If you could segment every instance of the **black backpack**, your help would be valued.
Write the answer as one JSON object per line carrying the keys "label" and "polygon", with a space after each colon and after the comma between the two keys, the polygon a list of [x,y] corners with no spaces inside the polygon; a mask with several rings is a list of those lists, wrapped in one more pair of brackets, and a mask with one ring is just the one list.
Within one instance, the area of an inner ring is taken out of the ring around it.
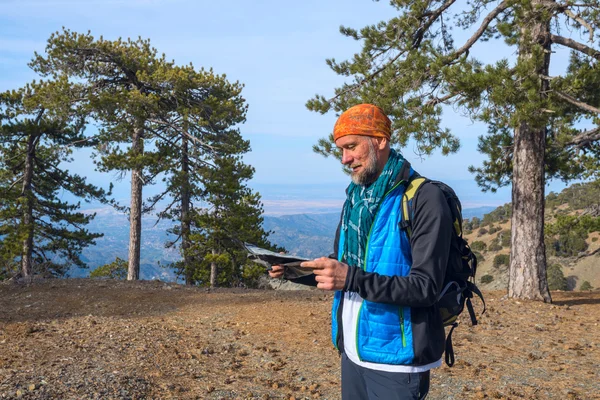
{"label": "black backpack", "polygon": [[471,300],[475,293],[483,302],[483,314],[485,310],[485,302],[481,292],[474,283],[477,264],[476,257],[463,237],[462,224],[462,206],[455,192],[447,185],[438,181],[433,181],[416,175],[408,181],[402,203],[400,228],[406,230],[410,238],[412,233],[411,228],[411,220],[414,216],[413,200],[417,192],[422,185],[428,182],[437,186],[441,189],[451,210],[454,227],[450,255],[444,281],[443,289],[439,295],[437,303],[441,314],[444,327],[452,326],[446,338],[445,351],[445,363],[451,368],[454,364],[454,353],[451,339],[454,328],[458,326],[457,319],[466,305],[473,325],[478,325]]}

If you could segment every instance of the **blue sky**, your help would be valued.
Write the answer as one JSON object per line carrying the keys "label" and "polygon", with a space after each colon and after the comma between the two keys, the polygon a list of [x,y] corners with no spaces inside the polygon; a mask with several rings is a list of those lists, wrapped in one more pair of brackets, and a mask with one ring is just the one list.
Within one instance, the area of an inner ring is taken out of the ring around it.
{"label": "blue sky", "polygon": [[[251,185],[262,194],[266,212],[273,214],[334,210],[340,207],[348,180],[336,160],[312,153],[312,145],[330,133],[336,118],[335,114],[321,115],[307,110],[304,103],[318,93],[329,97],[343,81],[325,65],[325,58],[347,59],[360,49],[360,44],[339,34],[339,25],[359,28],[391,17],[395,11],[386,1],[354,0],[309,0],[298,2],[275,0],[227,0],[217,1],[197,0],[0,0],[0,91],[17,88],[37,77],[26,65],[35,51],[43,52],[47,38],[62,27],[110,39],[133,37],[149,38],[154,48],[179,64],[193,63],[197,67],[209,68],[245,85],[243,94],[249,105],[247,121],[241,128],[244,137],[251,141],[252,151],[245,160],[257,169]],[[405,156],[422,175],[449,182],[460,196],[465,207],[502,204],[510,201],[510,188],[505,188],[494,194],[480,192],[468,170],[469,165],[480,165],[485,157],[476,151],[478,134],[485,133],[485,127],[459,115],[455,110],[447,109],[443,120],[461,139],[462,148],[457,154],[445,157],[438,154],[423,160],[416,156],[413,144],[403,150]],[[76,155],[76,165],[70,168],[88,176],[91,182],[104,186],[115,177],[96,173],[87,151]],[[472,54],[488,63],[503,57],[513,57],[512,50],[499,45],[479,45]],[[126,179],[117,184],[117,196],[126,202],[130,184]],[[554,56],[555,68],[565,68],[568,53],[560,52]],[[563,185],[554,183],[549,189],[560,190]],[[144,193],[149,195],[158,189],[148,188]],[[457,35],[457,45],[464,35]]]}

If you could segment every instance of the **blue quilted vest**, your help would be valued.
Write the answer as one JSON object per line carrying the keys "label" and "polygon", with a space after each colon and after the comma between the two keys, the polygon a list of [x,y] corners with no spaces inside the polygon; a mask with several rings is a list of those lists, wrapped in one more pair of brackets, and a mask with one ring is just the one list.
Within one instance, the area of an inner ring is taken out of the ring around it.
{"label": "blue quilted vest", "polygon": [[[397,365],[409,365],[413,363],[414,355],[410,307],[400,307],[396,305],[372,302],[363,300],[359,313],[358,324],[356,331],[357,352],[361,361]],[[411,251],[409,239],[405,231],[400,229],[401,208],[402,196],[405,190],[405,185],[397,184],[383,199],[373,223],[367,241],[365,263],[363,269],[367,272],[371,272],[389,276],[408,276],[412,263]],[[334,296],[332,315],[332,342],[337,346],[338,327],[338,310],[343,293],[339,290]],[[339,240],[339,247],[338,259],[342,261],[345,236],[342,231]]]}

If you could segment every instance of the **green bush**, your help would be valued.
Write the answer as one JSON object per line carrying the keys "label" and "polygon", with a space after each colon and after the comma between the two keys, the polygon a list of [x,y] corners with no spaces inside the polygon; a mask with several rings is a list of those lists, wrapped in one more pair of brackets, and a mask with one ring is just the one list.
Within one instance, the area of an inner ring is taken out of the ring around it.
{"label": "green bush", "polygon": [[495,278],[491,275],[487,274],[480,278],[480,282],[483,284],[487,284],[492,282],[494,279]]}
{"label": "green bush", "polygon": [[496,252],[502,250],[502,245],[500,245],[498,240],[496,239],[494,239],[490,244],[488,248],[488,251],[492,252]]}
{"label": "green bush", "polygon": [[576,256],[580,253],[586,250],[588,246],[586,240],[590,232],[600,231],[600,217],[593,217],[590,215],[558,215],[555,223],[545,225],[546,243],[549,254],[560,257],[569,257]]}
{"label": "green bush", "polygon": [[547,269],[547,275],[548,285],[550,290],[568,290],[567,280],[562,270],[562,266],[557,263],[550,265]]}
{"label": "green bush", "polygon": [[265,275],[265,270],[263,266],[256,263],[251,263],[243,266],[242,269],[242,278],[245,285],[250,288],[255,288],[259,287],[260,282],[261,278]]}
{"label": "green bush", "polygon": [[549,249],[552,255],[559,257],[570,257],[575,256],[586,250],[588,246],[586,242],[587,234],[576,230],[561,234],[556,238],[551,239],[550,244],[551,248]]}
{"label": "green bush", "polygon": [[128,264],[127,260],[119,259],[121,258],[117,257],[113,262],[99,267],[90,273],[90,278],[105,278],[123,280],[127,277],[128,268]]}
{"label": "green bush", "polygon": [[502,230],[502,228],[497,226],[495,226],[491,225],[489,230],[489,234],[493,234]]}
{"label": "green bush", "polygon": [[598,237],[594,237],[590,240],[593,242],[594,242],[598,241]]}
{"label": "green bush", "polygon": [[480,252],[476,251],[473,251],[473,255],[474,254],[476,258],[478,263],[480,264],[481,263],[486,260],[485,259],[484,257]]}
{"label": "green bush", "polygon": [[504,265],[508,266],[510,261],[510,256],[507,254],[499,254],[494,257],[493,263],[493,267],[495,268],[499,268],[500,266]]}
{"label": "green bush", "polygon": [[487,245],[482,241],[474,241],[470,246],[473,251],[485,251],[487,247]]}
{"label": "green bush", "polygon": [[594,289],[593,288],[589,281],[584,281],[580,286],[580,290],[585,291],[590,290]]}
{"label": "green bush", "polygon": [[480,228],[478,232],[478,236],[480,236],[484,235],[488,233],[488,230],[485,228]]}

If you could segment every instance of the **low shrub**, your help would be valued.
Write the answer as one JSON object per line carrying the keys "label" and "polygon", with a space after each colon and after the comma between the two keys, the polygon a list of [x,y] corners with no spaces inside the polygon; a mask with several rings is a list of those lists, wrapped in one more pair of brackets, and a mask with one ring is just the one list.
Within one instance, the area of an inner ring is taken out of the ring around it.
{"label": "low shrub", "polygon": [[487,247],[487,245],[482,241],[475,241],[469,245],[473,251],[485,251]]}
{"label": "low shrub", "polygon": [[510,261],[510,256],[507,254],[499,254],[494,257],[493,263],[493,267],[495,268],[499,268],[500,266],[504,265],[508,266]]}
{"label": "low shrub", "polygon": [[127,277],[128,269],[128,261],[117,257],[113,262],[99,267],[90,273],[90,278],[105,278],[123,280]]}

